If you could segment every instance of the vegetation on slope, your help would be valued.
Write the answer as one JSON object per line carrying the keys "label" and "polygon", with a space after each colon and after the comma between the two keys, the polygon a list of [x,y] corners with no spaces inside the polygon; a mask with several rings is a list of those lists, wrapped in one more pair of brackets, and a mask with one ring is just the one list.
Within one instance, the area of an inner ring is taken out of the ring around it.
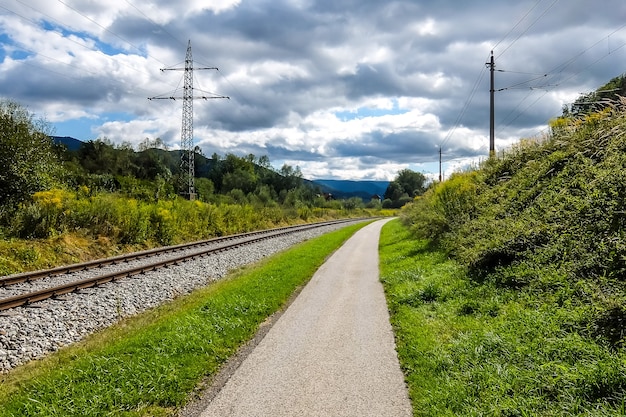
{"label": "vegetation on slope", "polygon": [[380,243],[381,279],[385,288],[395,334],[398,354],[407,382],[415,416],[511,417],[516,416],[588,416],[605,417],[626,415],[624,396],[626,377],[626,355],[623,348],[613,348],[606,342],[590,335],[579,323],[593,308],[592,302],[569,300],[557,302],[559,295],[544,294],[502,286],[490,280],[477,281],[468,276],[466,268],[442,250],[435,248],[425,240],[417,241],[407,228],[396,220],[384,226]]}
{"label": "vegetation on slope", "polygon": [[[478,171],[456,175],[449,181],[435,187],[406,214],[415,232],[421,236],[438,239],[448,251],[468,267],[475,277],[495,279],[500,285],[520,288],[530,286],[538,291],[554,290],[555,285],[562,290],[581,280],[587,282],[620,281],[626,269],[626,217],[624,211],[626,197],[626,111],[609,108],[580,119],[559,119],[553,123],[551,136],[542,141],[523,141],[500,159],[491,159]],[[608,304],[611,299],[620,305],[620,293],[607,288],[602,290]],[[425,223],[424,218],[433,219],[429,225]]]}
{"label": "vegetation on slope", "polygon": [[[462,399],[448,398],[444,410],[450,415],[623,415],[626,395],[626,283],[626,113],[623,102],[613,102],[595,112],[568,114],[553,121],[551,134],[539,141],[522,141],[501,158],[488,160],[478,170],[456,174],[444,183],[436,184],[404,212],[405,223],[421,241],[406,256],[437,252],[442,257],[436,265],[447,262],[445,256],[451,256],[460,270],[449,278],[424,278],[421,268],[394,279],[390,297],[400,315],[417,309],[422,320],[429,317],[427,325],[419,325],[420,332],[435,340],[436,359],[431,364],[434,373],[449,381],[449,390],[460,388]],[[407,357],[422,357],[418,347],[409,346]],[[417,367],[410,360],[405,365],[410,376]]]}

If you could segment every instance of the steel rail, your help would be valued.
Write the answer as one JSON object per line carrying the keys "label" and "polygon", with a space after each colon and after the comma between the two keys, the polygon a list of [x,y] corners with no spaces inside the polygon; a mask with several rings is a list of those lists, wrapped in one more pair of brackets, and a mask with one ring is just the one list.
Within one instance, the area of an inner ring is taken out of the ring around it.
{"label": "steel rail", "polygon": [[[358,219],[315,223],[306,225],[292,226],[224,237],[170,247],[110,258],[43,271],[37,271],[31,274],[40,277],[59,275],[65,273],[81,271],[103,265],[108,265],[132,259],[139,259],[143,257],[196,247],[200,247],[207,244],[231,240],[235,238],[252,237],[249,239],[216,247],[208,248],[193,253],[155,262],[150,264],[131,268],[65,284],[37,291],[0,299],[0,311],[21,306],[83,289],[94,287],[109,282],[141,274],[181,263],[185,261],[273,238],[301,231],[322,227],[328,225],[358,220]],[[30,281],[29,278],[18,282]]]}
{"label": "steel rail", "polygon": [[309,226],[317,225],[317,227],[344,222],[349,220],[341,220],[337,221],[312,223],[308,225],[301,225],[289,226],[273,229],[269,229],[246,233],[237,234],[170,246],[151,249],[143,251],[85,262],[68,265],[37,271],[32,271],[0,277],[0,287],[12,285],[60,275],[102,267],[163,254],[195,248],[235,239],[244,238],[261,234],[272,233],[279,230],[291,230]]}

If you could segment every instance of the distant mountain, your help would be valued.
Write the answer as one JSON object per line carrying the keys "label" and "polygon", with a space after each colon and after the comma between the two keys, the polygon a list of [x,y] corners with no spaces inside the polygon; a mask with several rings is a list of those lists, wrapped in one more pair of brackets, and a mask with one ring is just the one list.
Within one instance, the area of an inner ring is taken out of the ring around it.
{"label": "distant mountain", "polygon": [[65,146],[69,151],[77,151],[79,150],[83,143],[83,142],[77,139],[67,136],[62,137],[58,136],[51,136],[52,140],[57,144],[61,144]]}
{"label": "distant mountain", "polygon": [[313,180],[312,183],[320,188],[322,192],[331,194],[336,198],[344,199],[343,198],[359,197],[367,201],[369,201],[373,195],[379,195],[382,199],[389,184],[389,181],[361,181],[339,180]]}

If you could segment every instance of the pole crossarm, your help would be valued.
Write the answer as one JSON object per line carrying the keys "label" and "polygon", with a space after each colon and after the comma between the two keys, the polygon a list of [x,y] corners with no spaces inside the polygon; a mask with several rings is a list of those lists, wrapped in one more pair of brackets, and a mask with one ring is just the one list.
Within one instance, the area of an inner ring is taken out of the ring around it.
{"label": "pole crossarm", "polygon": [[[221,96],[218,95],[214,96],[193,96],[188,98],[195,99],[202,99],[206,100],[211,99],[230,99],[230,97],[228,96]],[[175,96],[161,97],[155,96],[157,97],[149,97],[148,100],[178,100],[185,99],[185,97],[181,96]]]}
{"label": "pole crossarm", "polygon": [[[166,71],[185,71],[185,68],[162,68],[159,70],[163,72]],[[194,67],[193,70],[219,70],[218,67]]]}

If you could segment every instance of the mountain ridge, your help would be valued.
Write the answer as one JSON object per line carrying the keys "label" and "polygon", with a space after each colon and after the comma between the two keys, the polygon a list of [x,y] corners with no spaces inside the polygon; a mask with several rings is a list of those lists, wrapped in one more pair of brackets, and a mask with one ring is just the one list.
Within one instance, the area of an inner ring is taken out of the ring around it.
{"label": "mountain ridge", "polygon": [[359,197],[367,201],[369,201],[373,196],[377,195],[382,199],[388,186],[390,181],[364,180],[345,180],[323,179],[317,179],[310,182],[320,187],[323,192],[332,194],[334,198],[342,198]]}

